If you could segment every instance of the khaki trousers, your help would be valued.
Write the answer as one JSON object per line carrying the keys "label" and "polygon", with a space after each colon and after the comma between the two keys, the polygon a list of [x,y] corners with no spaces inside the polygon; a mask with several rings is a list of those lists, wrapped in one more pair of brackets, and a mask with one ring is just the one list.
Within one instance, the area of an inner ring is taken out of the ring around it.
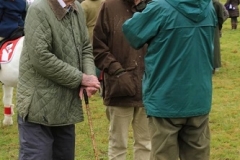
{"label": "khaki trousers", "polygon": [[0,37],[0,41],[2,41],[4,38],[5,37]]}
{"label": "khaki trousers", "polygon": [[126,160],[127,147],[128,141],[128,136],[130,124],[132,124],[134,142],[133,146],[134,154],[134,160],[149,160],[150,156],[150,148],[151,146],[149,133],[148,128],[148,119],[146,115],[145,110],[143,107],[139,108],[133,107],[118,107],[108,106],[106,110],[107,115],[107,119],[108,117],[110,123],[109,128],[109,139],[108,154],[109,160]]}
{"label": "khaki trousers", "polygon": [[149,124],[151,140],[152,141],[151,160],[178,160],[179,157],[182,160],[209,160],[210,154],[210,134],[208,120],[210,115],[205,115],[203,116],[194,117],[188,118],[178,118],[174,119],[150,117],[149,120]]}

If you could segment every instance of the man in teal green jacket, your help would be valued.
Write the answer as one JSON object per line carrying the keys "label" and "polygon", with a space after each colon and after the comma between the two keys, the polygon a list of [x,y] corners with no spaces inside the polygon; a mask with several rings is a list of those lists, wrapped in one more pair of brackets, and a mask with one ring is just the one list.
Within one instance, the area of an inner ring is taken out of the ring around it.
{"label": "man in teal green jacket", "polygon": [[147,114],[149,118],[149,124],[152,140],[151,160],[175,160],[179,158],[182,160],[208,160],[210,151],[210,134],[208,120],[211,107],[212,93],[212,71],[213,45],[214,29],[217,22],[214,9],[211,0],[152,0],[142,12],[133,14],[135,15],[123,24],[123,31],[131,46],[137,49],[141,48],[144,44],[148,43],[148,50],[145,59],[145,73],[143,81],[143,99]]}
{"label": "man in teal green jacket", "polygon": [[95,67],[92,52],[92,48],[87,31],[84,13],[79,3],[72,0],[35,0],[29,7],[25,25],[25,36],[22,53],[20,58],[19,77],[17,96],[18,122],[19,136],[20,145],[19,160],[74,160],[75,142],[75,123],[83,121],[83,114],[81,97],[83,89],[86,89],[88,96],[92,95],[101,87],[95,74]]}

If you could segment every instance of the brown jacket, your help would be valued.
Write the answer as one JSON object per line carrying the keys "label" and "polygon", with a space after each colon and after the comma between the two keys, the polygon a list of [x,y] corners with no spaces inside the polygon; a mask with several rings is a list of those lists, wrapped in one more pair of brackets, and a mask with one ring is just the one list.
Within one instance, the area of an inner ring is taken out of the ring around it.
{"label": "brown jacket", "polygon": [[213,0],[213,4],[215,9],[218,21],[218,24],[215,29],[214,44],[214,69],[222,67],[221,66],[221,58],[220,41],[220,34],[222,27],[222,26],[224,22],[224,11],[223,6],[219,0]]}
{"label": "brown jacket", "polygon": [[[144,55],[146,52],[146,48],[136,50],[131,47],[126,40],[122,32],[122,24],[128,19],[132,17],[133,13],[132,9],[132,5],[123,0],[106,0],[101,8],[93,34],[93,53],[95,57],[95,64],[100,70],[104,70],[104,85],[103,89],[104,105],[111,106],[142,107],[142,78],[144,71]],[[119,76],[115,73],[120,70],[126,71]]]}

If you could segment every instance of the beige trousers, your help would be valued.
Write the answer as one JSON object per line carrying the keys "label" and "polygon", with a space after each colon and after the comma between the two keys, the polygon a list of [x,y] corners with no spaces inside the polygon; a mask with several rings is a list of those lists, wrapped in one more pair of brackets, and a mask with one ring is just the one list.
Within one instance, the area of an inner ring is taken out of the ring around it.
{"label": "beige trousers", "polygon": [[108,106],[106,110],[107,116],[109,120],[110,124],[109,129],[109,137],[108,156],[109,160],[126,160],[126,156],[128,144],[128,136],[130,124],[132,124],[134,142],[133,146],[134,154],[134,160],[149,160],[150,156],[150,149],[151,145],[150,140],[148,126],[148,119],[146,115],[145,110],[144,108],[126,107],[118,107]]}
{"label": "beige trousers", "polygon": [[209,160],[210,154],[210,137],[209,124],[208,120],[210,115],[205,115],[203,116],[194,117],[188,118],[178,118],[174,119],[150,117],[149,120],[149,125],[152,144],[151,156],[151,160],[178,160],[179,157],[182,160]]}
{"label": "beige trousers", "polygon": [[0,37],[0,41],[2,41],[4,38],[5,37]]}

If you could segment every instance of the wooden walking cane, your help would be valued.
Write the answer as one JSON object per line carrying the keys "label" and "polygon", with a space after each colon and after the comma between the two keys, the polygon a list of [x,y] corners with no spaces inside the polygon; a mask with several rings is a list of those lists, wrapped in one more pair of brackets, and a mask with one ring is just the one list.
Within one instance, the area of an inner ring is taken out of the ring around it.
{"label": "wooden walking cane", "polygon": [[91,136],[92,143],[95,156],[95,160],[99,160],[98,156],[97,151],[95,140],[93,128],[91,114],[89,105],[88,96],[86,91],[84,88],[83,93],[86,106],[86,110],[88,119],[88,123],[90,128]]}

